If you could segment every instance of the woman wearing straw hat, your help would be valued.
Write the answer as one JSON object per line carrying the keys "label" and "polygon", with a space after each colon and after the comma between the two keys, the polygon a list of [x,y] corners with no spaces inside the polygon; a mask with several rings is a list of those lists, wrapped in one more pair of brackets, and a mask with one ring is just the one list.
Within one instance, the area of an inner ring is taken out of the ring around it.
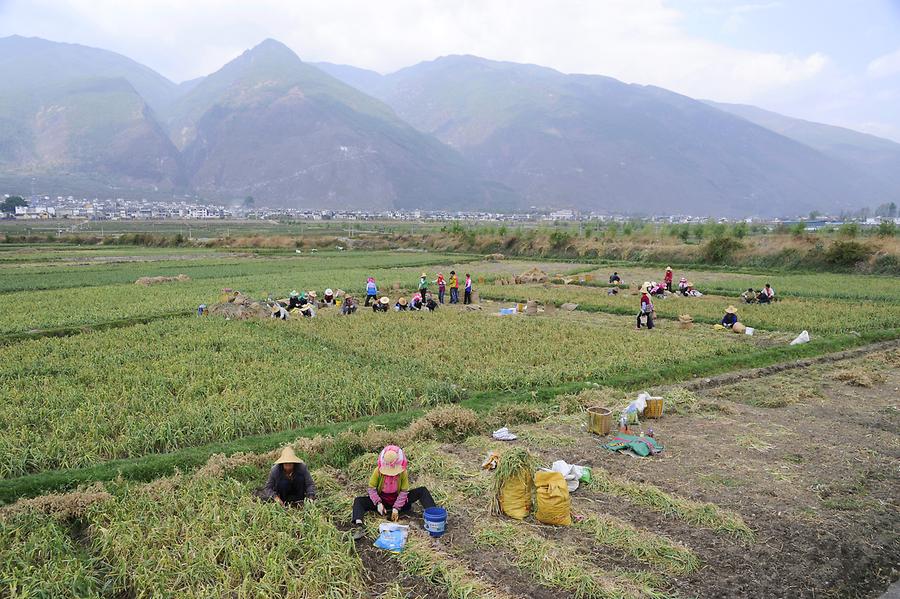
{"label": "woman wearing straw hat", "polygon": [[427,273],[423,272],[420,277],[418,287],[418,291],[423,298],[427,291],[427,284],[428,286],[427,277]]}
{"label": "woman wearing straw hat", "polygon": [[737,313],[737,309],[733,305],[729,305],[725,310],[725,314],[721,322],[722,326],[728,328],[732,328],[738,321]]}
{"label": "woman wearing straw hat", "polygon": [[654,308],[652,302],[649,292],[650,284],[649,282],[645,282],[640,289],[641,294],[640,305],[640,311],[637,317],[637,329],[641,329],[642,325],[642,317],[646,319],[646,323],[648,330],[654,328],[653,317]]}
{"label": "woman wearing straw hat", "polygon": [[301,504],[305,500],[315,500],[316,490],[314,482],[305,464],[296,455],[293,449],[289,446],[282,449],[280,456],[271,469],[265,486],[261,494],[262,498],[274,501],[283,506],[293,506]]}
{"label": "woman wearing straw hat", "polygon": [[374,312],[388,312],[389,308],[389,304],[390,300],[387,296],[382,296],[378,301],[374,303],[372,307]]}
{"label": "woman wearing straw hat", "polygon": [[400,297],[396,303],[394,307],[394,311],[407,311],[409,308],[407,299],[404,297]]}
{"label": "woman wearing straw hat", "polygon": [[409,513],[412,503],[419,501],[424,509],[436,506],[428,488],[420,487],[409,490],[408,462],[404,452],[399,446],[388,445],[380,452],[375,469],[370,476],[367,495],[355,498],[352,508],[352,524],[356,529],[353,536],[357,539],[364,537],[362,527],[364,514],[374,510],[384,517],[390,513],[391,520],[396,522],[401,514]]}
{"label": "woman wearing straw hat", "polygon": [[672,292],[673,276],[673,271],[671,266],[667,266],[665,272],[664,279],[663,283],[667,291]]}

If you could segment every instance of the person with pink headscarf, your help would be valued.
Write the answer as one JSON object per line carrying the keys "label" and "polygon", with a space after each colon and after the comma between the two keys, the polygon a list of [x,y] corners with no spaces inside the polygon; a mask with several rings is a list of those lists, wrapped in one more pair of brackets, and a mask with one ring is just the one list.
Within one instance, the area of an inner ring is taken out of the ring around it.
{"label": "person with pink headscarf", "polygon": [[397,522],[400,514],[409,512],[413,503],[419,501],[424,509],[436,506],[428,488],[420,487],[410,490],[407,459],[402,449],[394,445],[388,445],[380,452],[375,469],[370,477],[367,495],[355,498],[352,508],[352,523],[356,528],[353,538],[360,539],[365,534],[361,527],[365,513],[375,511],[384,516],[390,515],[391,520]]}
{"label": "person with pink headscarf", "polygon": [[371,301],[378,302],[377,294],[378,292],[376,283],[374,277],[368,277],[367,282],[366,288],[366,292],[365,307],[369,306]]}

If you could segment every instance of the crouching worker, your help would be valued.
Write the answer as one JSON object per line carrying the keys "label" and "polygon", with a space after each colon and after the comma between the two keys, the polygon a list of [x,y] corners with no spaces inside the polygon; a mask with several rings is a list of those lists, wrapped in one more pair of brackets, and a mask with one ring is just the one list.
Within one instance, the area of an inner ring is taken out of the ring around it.
{"label": "crouching worker", "polygon": [[402,449],[397,446],[389,445],[380,452],[376,466],[369,480],[368,495],[355,498],[352,508],[352,523],[355,528],[353,537],[360,540],[365,534],[362,528],[365,512],[374,511],[383,516],[389,516],[392,521],[396,522],[401,514],[405,514],[409,512],[413,503],[420,501],[423,510],[435,506],[432,496],[424,486],[410,490],[407,459]]}
{"label": "crouching worker", "polygon": [[372,307],[374,312],[388,312],[389,306],[389,298],[383,295],[380,300],[374,303]]}
{"label": "crouching worker", "polygon": [[737,310],[733,305],[726,307],[725,314],[721,322],[722,326],[728,328],[732,328],[738,321]]}
{"label": "crouching worker", "polygon": [[349,315],[355,313],[357,309],[357,304],[355,299],[351,296],[346,296],[343,303],[341,307],[341,315]]}
{"label": "crouching worker", "polygon": [[288,446],[283,449],[280,456],[271,469],[265,486],[258,495],[265,500],[274,501],[283,506],[289,507],[299,505],[305,500],[315,500],[316,490],[314,482],[305,464],[296,455],[292,448]]}

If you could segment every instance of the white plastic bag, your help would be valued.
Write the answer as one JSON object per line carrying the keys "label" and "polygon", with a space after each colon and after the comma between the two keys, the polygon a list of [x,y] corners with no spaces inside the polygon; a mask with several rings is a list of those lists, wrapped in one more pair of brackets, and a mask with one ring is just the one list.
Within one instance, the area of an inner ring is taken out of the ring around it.
{"label": "white plastic bag", "polygon": [[790,345],[795,345],[807,343],[811,340],[808,332],[809,331],[803,330],[794,340],[790,342]]}
{"label": "white plastic bag", "polygon": [[550,470],[560,473],[566,481],[569,492],[574,492],[579,486],[580,480],[584,472],[584,467],[569,464],[563,460],[557,460],[552,463]]}

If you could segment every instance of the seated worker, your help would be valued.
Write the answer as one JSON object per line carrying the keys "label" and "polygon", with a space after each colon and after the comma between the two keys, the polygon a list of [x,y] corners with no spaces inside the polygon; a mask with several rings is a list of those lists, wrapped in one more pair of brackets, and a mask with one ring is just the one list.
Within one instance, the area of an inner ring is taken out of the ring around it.
{"label": "seated worker", "polygon": [[751,286],[748,290],[742,293],[741,297],[744,303],[751,304],[756,303],[757,299],[756,293]]}
{"label": "seated worker", "polygon": [[609,278],[609,283],[612,284],[619,284],[621,283],[621,279],[617,272],[614,272]]}
{"label": "seated worker", "polygon": [[341,307],[341,315],[349,315],[355,313],[357,309],[356,299],[349,295],[344,298],[344,301]]}
{"label": "seated worker", "polygon": [[384,296],[380,298],[380,300],[375,302],[372,306],[374,312],[388,312],[389,308],[389,298],[386,296]]}
{"label": "seated worker", "polygon": [[685,288],[682,292],[684,296],[689,297],[702,297],[703,294],[694,288],[692,282],[688,281]]}
{"label": "seated worker", "polygon": [[315,291],[309,291],[307,294],[307,300],[312,304],[313,308],[317,308],[321,307],[317,299],[317,295]]}
{"label": "seated worker", "polygon": [[355,528],[353,535],[357,540],[365,535],[362,525],[365,512],[374,511],[385,517],[389,514],[392,521],[398,521],[400,514],[409,512],[413,503],[420,500],[423,510],[435,506],[432,496],[424,486],[409,490],[408,462],[403,451],[399,446],[389,445],[380,452],[376,466],[369,480],[367,496],[356,497],[352,506],[352,524]]}
{"label": "seated worker", "polygon": [[271,318],[277,318],[283,320],[287,320],[289,317],[288,311],[279,302],[275,301],[273,304],[272,309]]}
{"label": "seated worker", "polygon": [[430,293],[426,295],[425,306],[429,311],[433,312],[438,306],[438,302],[436,302]]}
{"label": "seated worker", "polygon": [[679,281],[678,287],[680,292],[684,295],[684,291],[685,291],[688,285],[688,281],[685,277],[681,277]]}
{"label": "seated worker", "polygon": [[772,289],[769,283],[766,283],[764,288],[760,292],[757,297],[758,303],[770,303],[774,301],[775,295],[774,289]]}
{"label": "seated worker", "polygon": [[283,506],[295,506],[301,504],[305,500],[315,500],[316,492],[315,484],[305,464],[295,454],[292,448],[288,446],[283,449],[280,456],[271,469],[265,486],[260,493],[261,499],[274,501]]}
{"label": "seated worker", "polygon": [[394,311],[406,311],[409,309],[407,301],[405,297],[400,297],[396,303],[394,307]]}
{"label": "seated worker", "polygon": [[335,300],[334,293],[332,289],[329,288],[325,290],[324,295],[322,302],[322,307],[329,307],[335,305]]}
{"label": "seated worker", "polygon": [[300,307],[300,295],[297,290],[293,290],[290,294],[289,299],[289,304],[287,308],[289,311],[296,309]]}
{"label": "seated worker", "polygon": [[649,289],[649,294],[659,296],[664,296],[666,289],[664,285],[657,282],[652,282]]}
{"label": "seated worker", "polygon": [[721,322],[722,325],[727,328],[731,328],[738,322],[737,311],[734,306],[728,306],[725,311],[725,314]]}
{"label": "seated worker", "polygon": [[420,311],[423,307],[422,293],[417,293],[413,295],[412,300],[409,306],[411,310]]}

